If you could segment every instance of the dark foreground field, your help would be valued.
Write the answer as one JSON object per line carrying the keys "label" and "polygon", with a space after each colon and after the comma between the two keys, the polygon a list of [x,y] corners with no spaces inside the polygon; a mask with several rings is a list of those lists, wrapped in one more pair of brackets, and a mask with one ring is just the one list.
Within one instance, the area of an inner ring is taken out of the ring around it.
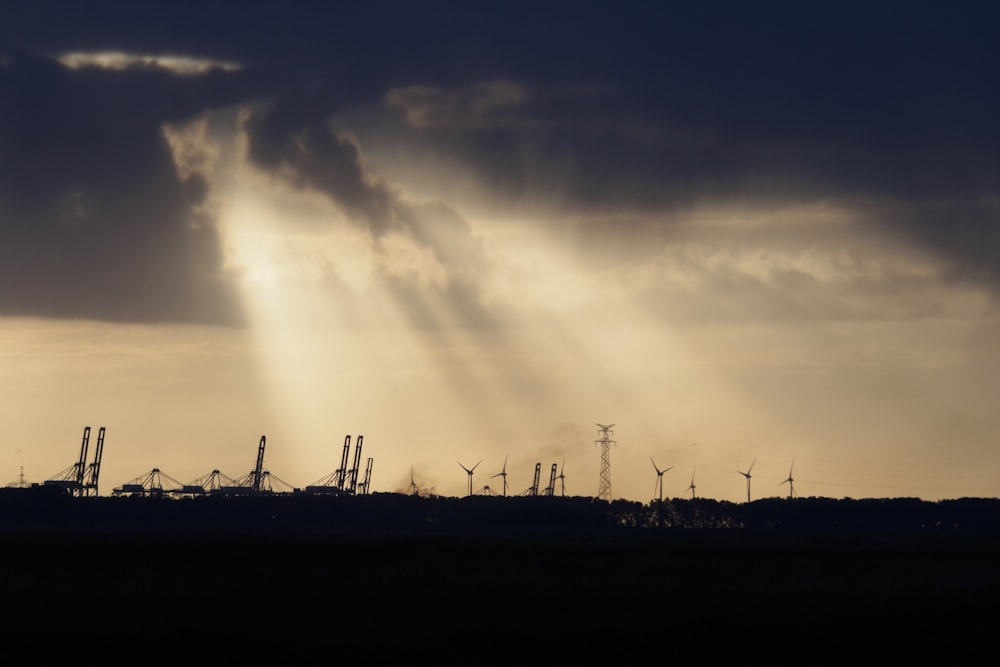
{"label": "dark foreground field", "polygon": [[497,664],[566,653],[633,664],[656,645],[678,657],[804,654],[819,657],[890,648],[899,654],[942,657],[992,653],[1000,588],[1000,544],[992,540],[849,538],[845,536],[726,534],[693,531],[650,536],[477,536],[473,535],[237,536],[58,533],[6,534],[2,541],[2,584],[9,607],[8,628],[23,641],[45,647],[62,641],[192,652],[197,645],[212,653],[277,649],[288,655],[321,650],[345,659],[399,660],[413,651]]}
{"label": "dark foreground field", "polygon": [[56,522],[9,523],[0,536],[0,581],[7,605],[6,635],[45,657],[116,652],[141,662],[271,662],[319,661],[512,664],[548,661],[624,664],[726,659],[817,664],[872,663],[879,655],[921,663],[980,664],[1000,655],[994,645],[1000,600],[1000,534],[993,532],[779,528],[666,528],[541,524],[524,519],[521,525],[423,525],[419,530],[375,529],[312,530],[295,522],[267,525],[162,524],[85,521],[75,514]]}

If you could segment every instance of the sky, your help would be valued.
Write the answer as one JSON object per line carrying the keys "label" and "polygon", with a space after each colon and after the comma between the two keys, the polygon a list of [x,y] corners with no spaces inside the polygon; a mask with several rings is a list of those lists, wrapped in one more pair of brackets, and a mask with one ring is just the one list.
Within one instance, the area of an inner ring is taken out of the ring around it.
{"label": "sky", "polygon": [[237,479],[254,469],[260,436],[266,436],[265,469],[297,489],[318,482],[339,467],[345,435],[364,436],[361,458],[374,460],[370,491],[467,495],[473,465],[473,492],[491,492],[525,493],[539,464],[543,488],[556,465],[567,495],[598,496],[601,464],[598,424],[613,424],[611,496],[640,502],[662,495],[745,502],[750,468],[752,498],[779,496],[936,499],[1000,495],[1000,412],[994,406],[1000,383],[1000,95],[995,80],[1000,51],[993,33],[1000,12],[988,3],[865,2],[415,3],[58,2],[13,0],[0,9],[0,483],[54,479],[77,461],[84,427],[106,427],[100,494],[158,470],[185,484],[215,470]]}

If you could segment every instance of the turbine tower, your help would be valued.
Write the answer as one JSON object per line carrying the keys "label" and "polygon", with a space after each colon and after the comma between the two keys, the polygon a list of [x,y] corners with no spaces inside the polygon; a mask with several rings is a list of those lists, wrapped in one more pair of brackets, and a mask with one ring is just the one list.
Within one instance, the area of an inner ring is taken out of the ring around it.
{"label": "turbine tower", "polygon": [[789,473],[789,475],[787,479],[779,483],[779,485],[787,483],[789,486],[789,493],[788,498],[790,499],[794,498],[794,481],[792,475],[792,471],[794,467],[794,463],[795,459],[793,458]]}
{"label": "turbine tower", "polygon": [[686,490],[690,490],[692,495],[692,500],[696,499],[696,488],[694,480],[694,468],[692,474],[691,482],[689,486]]}
{"label": "turbine tower", "polygon": [[661,504],[663,499],[662,481],[662,477],[664,473],[670,470],[673,466],[667,468],[663,470],[660,470],[655,463],[651,456],[650,458],[651,462],[657,474],[657,480],[654,489],[654,493],[658,493],[658,499]]}
{"label": "turbine tower", "polygon": [[616,441],[612,439],[614,432],[611,430],[615,424],[607,425],[598,424],[597,425],[599,430],[600,438],[594,442],[601,446],[601,461],[598,499],[609,501],[612,499],[611,487],[610,464],[610,449],[611,445],[615,445]]}
{"label": "turbine tower", "polygon": [[460,466],[467,472],[468,476],[469,491],[468,495],[471,496],[473,495],[473,473],[476,468],[483,461],[481,460],[471,468],[467,468],[460,462],[458,462]]}
{"label": "turbine tower", "polygon": [[503,496],[505,497],[507,494],[507,488],[508,488],[506,476],[507,476],[506,465],[508,457],[505,455],[505,460],[501,472],[498,473],[492,476],[494,478],[500,476],[503,480]]}
{"label": "turbine tower", "polygon": [[751,478],[751,472],[752,468],[755,463],[755,458],[746,472],[738,471],[737,472],[742,475],[746,478],[747,490],[747,503],[751,502],[750,482]]}
{"label": "turbine tower", "polygon": [[565,496],[565,473],[564,475],[565,457],[559,470],[559,474],[557,478],[560,480],[561,486],[561,496]]}

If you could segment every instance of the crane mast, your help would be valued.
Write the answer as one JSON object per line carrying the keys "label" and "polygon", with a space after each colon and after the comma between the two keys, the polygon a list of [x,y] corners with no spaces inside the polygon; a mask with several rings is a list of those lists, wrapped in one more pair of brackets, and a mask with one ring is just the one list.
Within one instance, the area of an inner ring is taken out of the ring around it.
{"label": "crane mast", "polygon": [[91,430],[91,426],[86,426],[83,435],[79,460],[76,465],[75,476],[75,487],[74,492],[83,496],[83,486],[86,469],[86,461]]}
{"label": "crane mast", "polygon": [[81,492],[83,495],[99,495],[98,484],[102,458],[106,427],[102,426],[99,429],[94,458],[93,462],[88,466],[86,478],[86,482]]}
{"label": "crane mast", "polygon": [[356,490],[359,467],[363,442],[363,435],[358,435],[355,446],[355,453],[354,462],[351,470],[350,471],[350,492],[354,493]]}
{"label": "crane mast", "polygon": [[341,464],[335,475],[335,484],[338,489],[344,490],[347,472],[347,468],[348,462],[351,436],[346,434],[343,447]]}
{"label": "crane mast", "polygon": [[371,475],[373,466],[373,458],[368,457],[365,473],[363,480],[359,485],[360,491],[362,495],[367,495],[369,492]]}
{"label": "crane mast", "polygon": [[260,440],[255,470],[254,471],[252,481],[252,490],[258,493],[261,489],[264,455],[266,440],[266,436],[262,435]]}

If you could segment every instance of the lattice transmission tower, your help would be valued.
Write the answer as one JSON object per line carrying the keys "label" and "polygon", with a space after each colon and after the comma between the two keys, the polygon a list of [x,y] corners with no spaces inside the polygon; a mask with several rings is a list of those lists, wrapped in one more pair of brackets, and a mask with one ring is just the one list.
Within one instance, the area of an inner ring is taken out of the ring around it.
{"label": "lattice transmission tower", "polygon": [[601,446],[601,458],[600,479],[598,495],[599,499],[610,501],[612,499],[611,484],[610,461],[610,447],[616,444],[616,441],[612,439],[614,434],[612,430],[614,424],[608,425],[604,425],[597,423],[600,438],[594,442]]}

